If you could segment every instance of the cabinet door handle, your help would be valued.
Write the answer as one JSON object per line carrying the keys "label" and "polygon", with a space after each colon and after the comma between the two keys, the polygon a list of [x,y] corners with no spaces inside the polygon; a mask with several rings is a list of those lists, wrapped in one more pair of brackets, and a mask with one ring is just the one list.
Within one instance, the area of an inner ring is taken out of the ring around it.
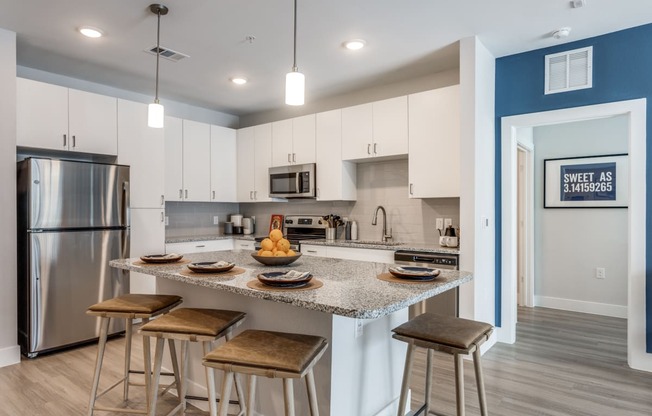
{"label": "cabinet door handle", "polygon": [[409,188],[409,194],[412,195],[413,195],[413,183],[410,183]]}
{"label": "cabinet door handle", "polygon": [[289,164],[291,161],[291,154],[290,153],[286,154],[288,155],[288,160],[287,160]]}
{"label": "cabinet door handle", "polygon": [[185,199],[189,198],[188,197],[188,191],[186,188],[185,193]]}
{"label": "cabinet door handle", "polygon": [[164,200],[164,195],[161,195],[161,206],[163,206],[165,201]]}
{"label": "cabinet door handle", "polygon": [[164,212],[161,212],[161,222],[163,223],[165,220],[164,216]]}
{"label": "cabinet door handle", "polygon": [[212,199],[215,200],[216,196],[216,192],[214,191],[212,191]]}
{"label": "cabinet door handle", "polygon": [[296,162],[296,154],[294,153],[292,153],[292,162]]}
{"label": "cabinet door handle", "polygon": [[63,147],[67,147],[67,135],[65,134],[63,134]]}
{"label": "cabinet door handle", "polygon": [[371,155],[371,144],[368,144],[367,151],[368,154]]}
{"label": "cabinet door handle", "polygon": [[76,146],[76,137],[74,134],[72,137],[72,145],[74,149]]}
{"label": "cabinet door handle", "polygon": [[196,245],[196,248],[203,248],[206,246],[204,245]]}
{"label": "cabinet door handle", "polygon": [[257,200],[257,190],[252,191],[254,192],[254,200]]}
{"label": "cabinet door handle", "polygon": [[250,200],[253,200],[253,191],[250,191]]}
{"label": "cabinet door handle", "polygon": [[307,253],[311,253],[315,254],[318,252],[315,250],[307,250]]}
{"label": "cabinet door handle", "polygon": [[373,149],[373,153],[376,154],[377,154],[377,143],[374,143]]}
{"label": "cabinet door handle", "polygon": [[318,188],[316,189],[317,193],[317,196],[319,199],[320,195],[320,188]]}
{"label": "cabinet door handle", "polygon": [[181,188],[179,191],[179,199],[182,199],[183,197],[183,192]]}

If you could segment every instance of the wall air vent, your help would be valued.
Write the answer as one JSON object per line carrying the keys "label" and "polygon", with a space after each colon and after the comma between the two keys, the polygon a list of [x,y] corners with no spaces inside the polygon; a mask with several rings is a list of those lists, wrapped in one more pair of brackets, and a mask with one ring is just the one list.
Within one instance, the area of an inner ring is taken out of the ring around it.
{"label": "wall air vent", "polygon": [[545,56],[545,94],[550,94],[570,91],[592,87],[592,47],[588,47]]}
{"label": "wall air vent", "polygon": [[[165,47],[161,45],[160,50],[160,54],[161,58],[164,58],[174,62],[177,62],[185,58],[189,58],[189,56],[185,54],[181,53]],[[144,50],[146,52],[156,56],[157,50],[156,45],[150,48]]]}

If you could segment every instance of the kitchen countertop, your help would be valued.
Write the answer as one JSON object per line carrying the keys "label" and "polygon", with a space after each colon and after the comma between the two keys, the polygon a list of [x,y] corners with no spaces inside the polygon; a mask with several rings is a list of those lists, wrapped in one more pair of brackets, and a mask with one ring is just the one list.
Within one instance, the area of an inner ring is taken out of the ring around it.
{"label": "kitchen countertop", "polygon": [[400,250],[409,250],[433,253],[452,254],[460,255],[460,250],[457,248],[451,248],[431,245],[421,244],[400,243],[393,245],[386,245],[379,241],[377,245],[372,241],[362,240],[368,242],[362,243],[356,240],[322,240],[311,240],[303,243],[309,245],[357,248],[365,248],[370,249],[395,251]]}
{"label": "kitchen countertop", "polygon": [[256,237],[252,234],[248,235],[235,235],[223,235],[201,236],[190,236],[174,237],[166,238],[165,242],[166,244],[205,241],[223,240],[230,239],[249,240],[254,241]]}
{"label": "kitchen countertop", "polygon": [[[133,264],[137,259],[127,259],[111,260],[110,266],[213,289],[222,290],[246,296],[284,303],[322,312],[355,318],[370,319],[385,316],[472,280],[472,273],[462,271],[442,270],[440,276],[432,283],[392,283],[376,279],[377,275],[388,271],[389,264],[303,256],[291,265],[282,267],[270,267],[262,265],[252,258],[250,250],[230,250],[213,252],[188,254],[184,257],[194,262],[226,260],[234,263],[247,271],[239,276],[186,276],[178,273],[188,267],[180,264],[159,264],[137,265]],[[246,283],[262,272],[284,270],[311,271],[315,277],[324,283],[323,287],[314,290],[298,291],[260,291],[247,287]]]}

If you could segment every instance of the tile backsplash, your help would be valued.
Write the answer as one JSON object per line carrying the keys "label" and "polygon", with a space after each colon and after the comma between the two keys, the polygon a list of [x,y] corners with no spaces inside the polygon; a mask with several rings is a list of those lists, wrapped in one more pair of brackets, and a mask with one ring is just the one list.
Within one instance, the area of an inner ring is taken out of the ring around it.
{"label": "tile backsplash", "polygon": [[[408,163],[406,159],[389,161],[361,163],[357,167],[357,201],[345,202],[325,202],[310,200],[292,200],[288,202],[248,203],[237,204],[229,203],[197,203],[167,202],[166,207],[169,223],[166,233],[166,237],[215,235],[223,232],[223,226],[212,225],[212,215],[218,215],[221,222],[228,220],[228,215],[239,212],[246,217],[256,216],[256,235],[264,235],[268,232],[271,214],[301,214],[324,215],[332,213],[358,221],[359,240],[379,240],[382,236],[382,214],[379,212],[378,225],[371,225],[374,212],[378,205],[382,205],[387,212],[387,229],[391,228],[394,241],[422,244],[437,245],[438,235],[435,226],[435,218],[451,218],[454,225],[459,225],[459,198],[413,199],[408,198]],[[338,231],[338,238],[343,238],[343,227]]]}

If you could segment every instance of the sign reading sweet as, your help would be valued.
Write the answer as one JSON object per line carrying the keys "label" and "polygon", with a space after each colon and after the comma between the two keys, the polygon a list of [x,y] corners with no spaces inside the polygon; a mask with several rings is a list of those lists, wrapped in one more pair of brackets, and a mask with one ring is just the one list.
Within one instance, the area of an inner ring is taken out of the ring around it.
{"label": "sign reading sweet as", "polygon": [[607,163],[593,163],[569,165],[564,165],[560,166],[560,201],[616,201],[616,162],[609,162]]}

